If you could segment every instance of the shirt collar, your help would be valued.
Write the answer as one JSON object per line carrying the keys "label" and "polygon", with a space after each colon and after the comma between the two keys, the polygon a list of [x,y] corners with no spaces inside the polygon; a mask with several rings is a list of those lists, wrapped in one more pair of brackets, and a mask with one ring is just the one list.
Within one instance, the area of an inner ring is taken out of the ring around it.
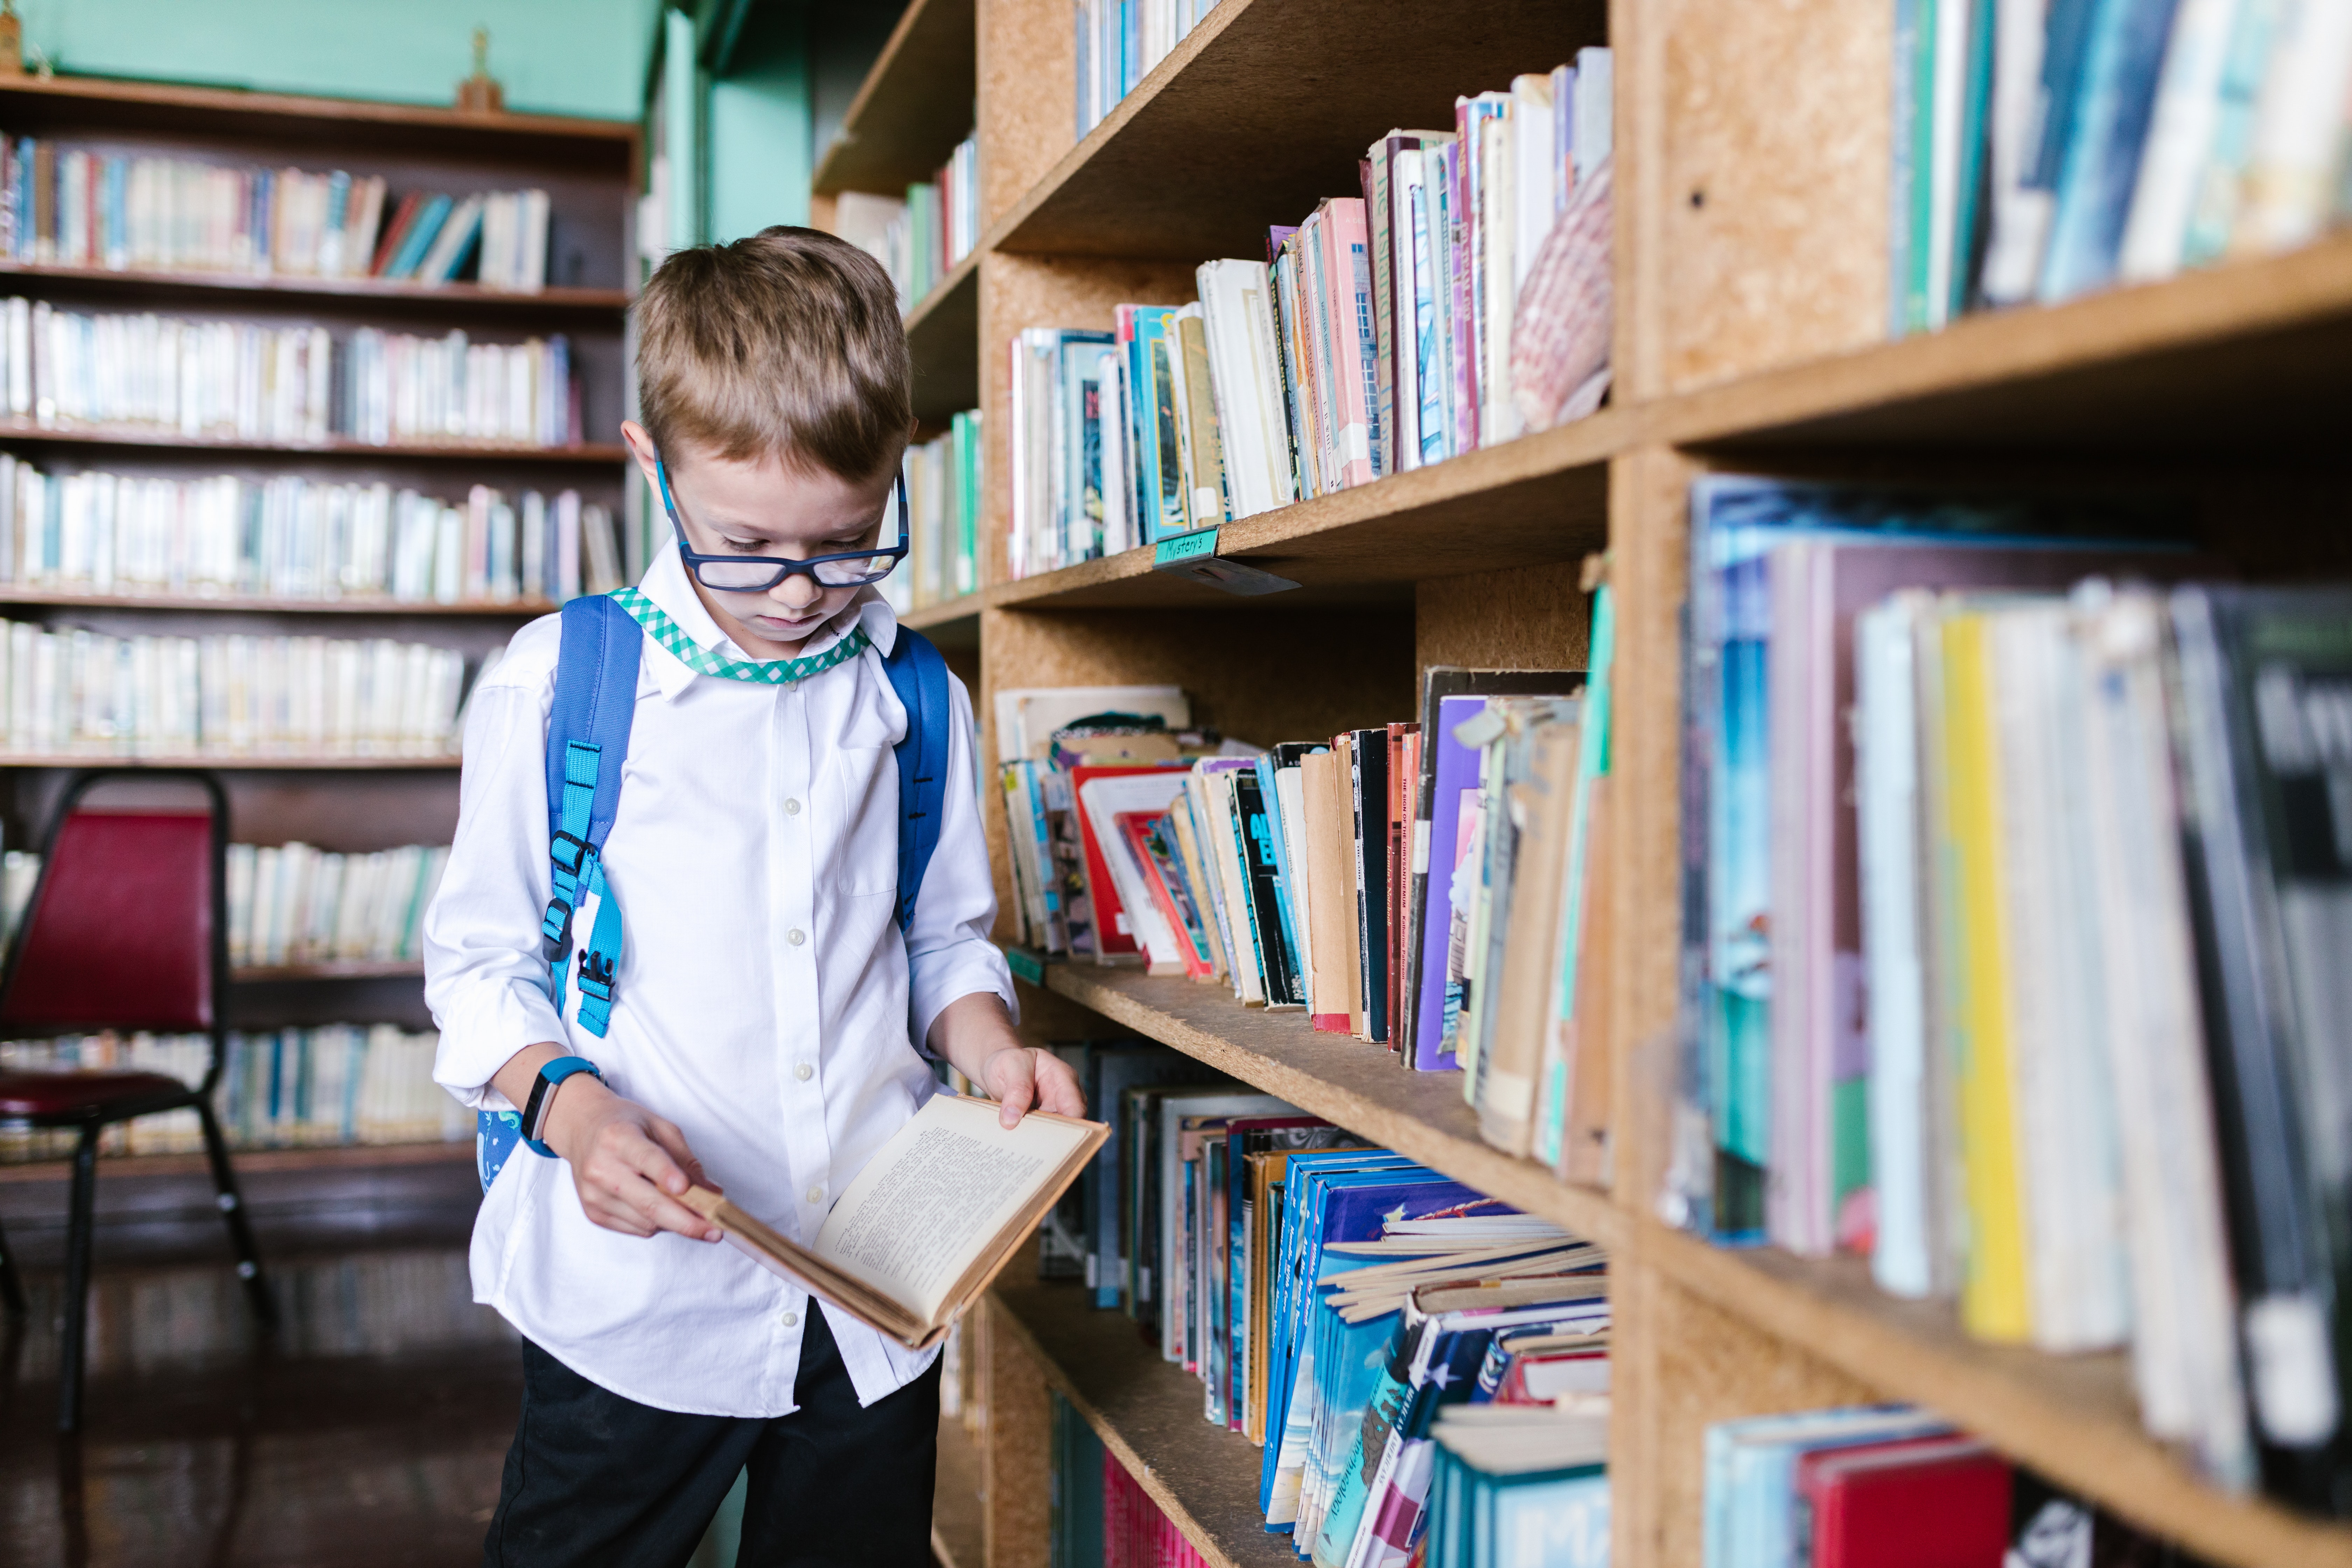
{"label": "shirt collar", "polygon": [[[641,591],[674,620],[692,642],[732,658],[748,659],[754,658],[728,637],[707,609],[688,577],[674,538],[664,542],[638,584]],[[894,647],[898,627],[895,616],[874,584],[865,587],[802,647],[799,657],[819,656],[862,624],[875,648],[886,658]],[[664,698],[675,700],[698,673],[653,638],[646,638],[650,673]]]}

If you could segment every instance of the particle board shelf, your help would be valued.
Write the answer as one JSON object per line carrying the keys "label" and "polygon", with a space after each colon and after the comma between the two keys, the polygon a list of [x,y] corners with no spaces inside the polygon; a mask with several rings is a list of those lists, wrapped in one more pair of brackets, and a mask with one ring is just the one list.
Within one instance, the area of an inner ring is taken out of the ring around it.
{"label": "particle board shelf", "polygon": [[1204,1420],[1202,1384],[1180,1366],[1165,1363],[1124,1312],[1091,1309],[1078,1282],[1032,1280],[999,1284],[991,1290],[991,1309],[1013,1331],[1058,1390],[1213,1568],[1297,1568],[1289,1536],[1267,1532],[1258,1505],[1261,1452],[1240,1435]]}
{"label": "particle board shelf", "polygon": [[932,1552],[940,1568],[984,1568],[983,1543],[984,1526],[982,1501],[982,1458],[978,1442],[965,1427],[962,1417],[943,1413],[940,1418],[931,1532]]}
{"label": "particle board shelf", "polygon": [[906,185],[930,178],[971,130],[973,89],[976,75],[975,0],[915,0],[905,10],[822,155],[811,184],[814,195],[856,191],[902,195]]}
{"label": "particle board shelf", "polygon": [[459,768],[462,759],[455,753],[437,756],[379,755],[340,756],[204,753],[186,755],[126,755],[95,752],[0,752],[0,769],[71,768],[200,769],[227,772],[445,770]]}
{"label": "particle board shelf", "polygon": [[936,642],[942,640],[941,633],[957,631],[966,623],[974,623],[987,596],[980,592],[914,610],[897,617],[899,625],[924,632]]}
{"label": "particle board shelf", "polygon": [[1711,1304],[1892,1395],[1929,1407],[2020,1461],[2216,1563],[2258,1565],[2352,1565],[2352,1526],[2309,1520],[2264,1500],[2230,1497],[2198,1479],[2183,1461],[2143,1430],[2125,1352],[2065,1356],[1983,1343],[1963,1333],[1949,1303],[1902,1301],[1877,1289],[1861,1258],[1805,1261],[1774,1249],[1723,1249],[1645,1220],[1633,1244],[1634,1254]]}
{"label": "particle board shelf", "polygon": [[0,584],[0,605],[68,606],[88,609],[130,609],[165,612],[262,612],[289,615],[336,615],[530,617],[553,612],[560,607],[551,601],[471,602],[450,604],[365,597],[323,600],[242,595],[214,596],[88,593]]}
{"label": "particle board shelf", "polygon": [[[273,1172],[326,1172],[471,1163],[476,1152],[470,1140],[399,1144],[355,1144],[289,1149],[230,1151],[239,1175]],[[108,1177],[128,1175],[166,1177],[208,1174],[209,1165],[201,1152],[102,1157],[100,1169]],[[69,1160],[49,1159],[0,1164],[0,1184],[61,1181],[69,1168]]]}
{"label": "particle board shelf", "polygon": [[982,251],[976,249],[955,265],[906,318],[906,331],[913,372],[912,391],[916,418],[926,425],[944,426],[955,413],[977,407],[980,400],[978,339],[979,326],[978,268]]}
{"label": "particle board shelf", "polygon": [[1216,256],[1263,257],[1267,224],[1297,224],[1322,198],[1360,193],[1357,162],[1369,143],[1393,127],[1451,127],[1456,93],[1506,86],[1514,74],[1551,69],[1582,47],[1607,42],[1607,6],[1596,0],[1491,0],[1473,9],[1396,0],[1223,0],[996,225],[984,247],[1022,253],[1202,259]]}
{"label": "particle board shelf", "polygon": [[394,978],[423,978],[424,970],[420,960],[349,960],[301,964],[235,966],[229,973],[233,984],[260,984]]}
{"label": "particle board shelf", "polygon": [[1576,1235],[1613,1248],[1625,1232],[1624,1215],[1602,1192],[1562,1183],[1549,1169],[1496,1150],[1481,1139],[1457,1074],[1409,1072],[1391,1060],[1385,1047],[1313,1030],[1304,1012],[1245,1008],[1223,986],[1086,963],[1057,963],[1045,966],[1046,988],[1139,1033],[1183,1052],[1302,1109],[1531,1213],[1545,1215]]}
{"label": "particle board shelf", "polygon": [[2013,449],[2077,454],[2332,450],[2341,437],[2343,409],[2352,391],[2352,235],[2338,235],[2293,252],[2190,271],[2160,282],[2111,289],[2066,303],[1970,315],[1944,329],[1662,399],[1645,411],[1655,437],[1688,447],[1732,451],[1810,448]]}
{"label": "particle board shelf", "polygon": [[552,287],[535,292],[504,291],[462,283],[437,286],[371,278],[331,278],[97,268],[6,261],[0,264],[0,288],[11,288],[15,279],[119,289],[148,298],[165,296],[216,301],[252,300],[362,304],[370,308],[424,306],[451,312],[611,317],[629,308],[630,297],[620,289]]}
{"label": "particle board shelf", "polygon": [[1606,407],[1582,421],[1225,524],[1219,533],[1219,554],[1301,583],[1300,590],[1247,598],[1154,570],[1149,546],[999,585],[989,592],[991,606],[1034,608],[1091,607],[1291,607],[1316,603],[1409,595],[1412,584],[1423,579],[1570,560],[1603,547],[1607,531],[1608,459],[1634,440],[1640,422],[1634,411]]}
{"label": "particle board shelf", "polygon": [[556,160],[631,163],[636,148],[638,129],[635,121],[516,113],[477,113],[442,107],[326,98],[113,79],[26,75],[0,82],[0,110],[15,132],[103,124],[110,131],[238,132],[278,139],[299,137],[340,142],[365,142],[374,147],[506,157],[542,155]]}
{"label": "particle board shelf", "polygon": [[627,458],[627,449],[620,443],[550,447],[495,441],[377,444],[341,436],[316,442],[185,435],[146,427],[106,426],[43,426],[17,416],[0,422],[0,440],[24,444],[413,460],[523,462],[570,466],[619,464]]}

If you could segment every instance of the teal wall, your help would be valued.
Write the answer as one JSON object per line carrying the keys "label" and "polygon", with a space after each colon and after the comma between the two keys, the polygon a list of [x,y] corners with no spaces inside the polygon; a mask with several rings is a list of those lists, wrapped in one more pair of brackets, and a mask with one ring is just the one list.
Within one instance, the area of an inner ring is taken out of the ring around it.
{"label": "teal wall", "polygon": [[808,219],[813,138],[810,60],[805,15],[799,7],[771,4],[755,11],[746,22],[724,77],[710,83],[709,102],[708,238],[718,243],[739,238],[776,224],[805,225]]}
{"label": "teal wall", "polygon": [[471,35],[478,24],[491,30],[489,70],[505,88],[507,107],[519,111],[634,119],[641,114],[657,0],[17,0],[29,55],[36,47],[63,71],[433,104],[452,102],[456,83],[472,70]]}

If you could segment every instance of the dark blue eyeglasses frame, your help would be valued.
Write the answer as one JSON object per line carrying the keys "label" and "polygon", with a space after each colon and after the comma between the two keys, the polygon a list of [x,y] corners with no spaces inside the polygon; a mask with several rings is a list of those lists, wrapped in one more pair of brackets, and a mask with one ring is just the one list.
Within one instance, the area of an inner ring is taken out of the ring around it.
{"label": "dark blue eyeglasses frame", "polygon": [[[802,560],[734,554],[701,554],[693,550],[684,531],[667,476],[666,462],[657,458],[656,471],[665,509],[677,538],[682,561],[697,581],[714,591],[736,593],[769,593],[794,574],[807,576],[821,586],[860,586],[881,581],[905,558],[909,547],[908,500],[903,470],[894,482],[898,528],[898,542],[895,546],[827,554]],[[703,574],[705,563],[740,566],[754,563],[775,566],[774,575],[762,584],[748,584],[711,583]],[[892,563],[880,572],[862,574],[842,582],[829,582],[816,573],[819,566],[837,562],[874,559],[888,555]]]}

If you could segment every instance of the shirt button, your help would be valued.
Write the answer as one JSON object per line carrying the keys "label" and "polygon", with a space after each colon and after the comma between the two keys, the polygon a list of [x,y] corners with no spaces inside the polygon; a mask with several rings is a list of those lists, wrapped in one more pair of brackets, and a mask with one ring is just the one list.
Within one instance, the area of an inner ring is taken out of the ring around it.
{"label": "shirt button", "polygon": [[781,1313],[781,1323],[787,1329],[797,1327],[800,1321],[799,1314],[795,1311],[788,1310]]}
{"label": "shirt button", "polygon": [[806,941],[805,933],[800,929],[794,928],[788,931],[786,934],[786,939],[789,944],[797,947],[803,945]]}
{"label": "shirt button", "polygon": [[809,1203],[813,1205],[821,1203],[824,1198],[824,1190],[822,1186],[813,1186],[808,1189],[806,1196]]}
{"label": "shirt button", "polygon": [[797,1079],[805,1082],[812,1079],[814,1075],[814,1068],[809,1063],[800,1063],[794,1069],[794,1075]]}
{"label": "shirt button", "polygon": [[787,816],[796,816],[800,814],[802,808],[801,804],[796,798],[787,798],[783,803],[783,809]]}

